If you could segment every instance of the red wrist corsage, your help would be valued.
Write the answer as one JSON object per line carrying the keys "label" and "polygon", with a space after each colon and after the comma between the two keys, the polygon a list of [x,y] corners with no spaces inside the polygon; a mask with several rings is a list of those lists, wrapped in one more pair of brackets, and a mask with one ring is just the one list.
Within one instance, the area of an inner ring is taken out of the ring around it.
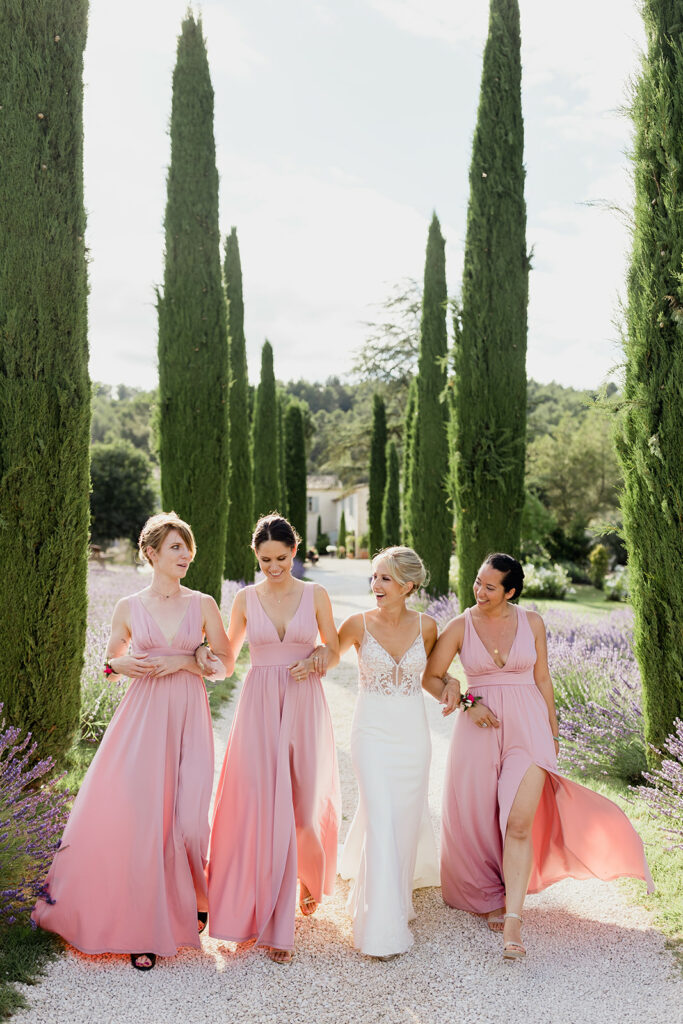
{"label": "red wrist corsage", "polygon": [[460,708],[463,710],[467,710],[475,705],[482,700],[482,696],[475,696],[468,690],[465,694],[461,695],[460,704]]}

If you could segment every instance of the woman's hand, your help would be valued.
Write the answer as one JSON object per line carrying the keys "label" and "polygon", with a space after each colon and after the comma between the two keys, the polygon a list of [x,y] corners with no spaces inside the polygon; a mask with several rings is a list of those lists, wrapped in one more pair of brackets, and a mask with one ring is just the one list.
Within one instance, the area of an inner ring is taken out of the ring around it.
{"label": "woman's hand", "polygon": [[326,646],[321,645],[316,647],[309,659],[312,665],[312,671],[322,676],[326,675],[327,670],[330,659],[329,650]]}
{"label": "woman's hand", "polygon": [[147,668],[147,672],[154,677],[159,678],[184,670],[188,664],[188,655],[158,655],[147,658],[146,662]]}
{"label": "woman's hand", "polygon": [[290,674],[298,681],[302,681],[308,677],[315,670],[313,667],[313,656],[298,661],[288,666]]}
{"label": "woman's hand", "polygon": [[222,665],[221,661],[211,650],[207,645],[201,645],[195,652],[194,656],[203,677],[210,680],[215,678],[219,669]]}
{"label": "woman's hand", "polygon": [[136,656],[130,655],[122,655],[110,658],[109,663],[115,674],[122,675],[131,678],[141,677],[149,673],[150,669],[150,661],[147,654],[144,653]]}
{"label": "woman's hand", "polygon": [[462,712],[468,716],[475,725],[481,728],[493,727],[499,729],[500,723],[491,710],[480,702]]}
{"label": "woman's hand", "polygon": [[459,680],[447,674],[444,677],[444,688],[441,697],[440,703],[443,705],[441,714],[445,717],[453,713],[459,707],[461,696],[461,689]]}

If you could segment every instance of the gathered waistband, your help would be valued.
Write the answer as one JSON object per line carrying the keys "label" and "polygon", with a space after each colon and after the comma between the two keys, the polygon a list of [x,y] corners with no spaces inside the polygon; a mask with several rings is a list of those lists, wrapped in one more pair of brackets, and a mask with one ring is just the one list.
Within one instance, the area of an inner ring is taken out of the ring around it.
{"label": "gathered waistband", "polygon": [[499,687],[522,686],[535,685],[535,681],[533,675],[525,672],[521,673],[515,673],[509,672],[499,676],[493,674],[485,676],[478,676],[472,677],[466,676],[467,680],[468,688],[479,689],[494,686]]}
{"label": "gathered waistband", "polygon": [[275,667],[279,666],[286,667],[297,661],[307,658],[312,653],[314,648],[311,644],[289,642],[291,643],[274,643],[256,646],[250,650],[250,658],[252,667]]}

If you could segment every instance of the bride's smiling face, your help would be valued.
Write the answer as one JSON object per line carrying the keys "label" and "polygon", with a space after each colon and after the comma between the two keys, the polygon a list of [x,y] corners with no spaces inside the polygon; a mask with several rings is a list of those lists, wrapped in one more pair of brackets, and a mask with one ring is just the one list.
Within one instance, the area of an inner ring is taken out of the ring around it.
{"label": "bride's smiling face", "polygon": [[373,573],[371,579],[371,587],[378,607],[388,607],[405,601],[412,588],[411,583],[401,584],[389,573],[387,563],[380,558],[373,566]]}

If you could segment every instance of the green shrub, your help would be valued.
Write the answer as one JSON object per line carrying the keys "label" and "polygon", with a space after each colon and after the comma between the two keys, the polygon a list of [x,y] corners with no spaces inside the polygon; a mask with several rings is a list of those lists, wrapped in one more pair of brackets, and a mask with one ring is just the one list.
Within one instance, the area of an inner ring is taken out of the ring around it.
{"label": "green shrub", "polygon": [[590,580],[596,588],[602,591],[609,564],[609,557],[608,552],[603,544],[597,544],[592,550],[589,556],[590,570]]}
{"label": "green shrub", "polygon": [[554,599],[564,599],[568,593],[574,593],[567,571],[560,565],[556,563],[548,566],[536,566],[530,563],[525,563],[523,567],[524,571],[524,588],[523,592],[525,598],[539,597]]}
{"label": "green shrub", "polygon": [[614,571],[605,578],[604,585],[605,596],[607,600],[622,602],[628,602],[630,597],[629,577],[628,566],[619,565],[615,567]]}

